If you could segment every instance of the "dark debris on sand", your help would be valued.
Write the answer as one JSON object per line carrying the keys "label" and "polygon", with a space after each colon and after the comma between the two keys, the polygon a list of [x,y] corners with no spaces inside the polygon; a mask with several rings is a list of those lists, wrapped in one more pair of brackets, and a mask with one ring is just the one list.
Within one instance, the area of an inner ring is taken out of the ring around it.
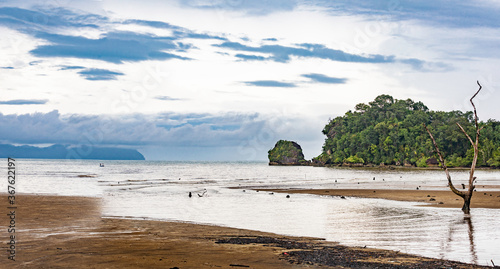
{"label": "dark debris on sand", "polygon": [[257,237],[247,236],[238,236],[219,239],[215,243],[222,244],[261,244],[265,246],[280,247],[291,251],[282,252],[280,259],[286,260],[292,264],[320,265],[327,266],[353,268],[399,268],[403,269],[424,268],[492,268],[490,267],[474,265],[445,260],[426,258],[394,251],[354,248],[347,247],[339,245],[330,246],[293,240],[286,238],[278,238],[258,236]]}
{"label": "dark debris on sand", "polygon": [[244,236],[246,237],[233,237],[221,239],[217,240],[216,243],[221,244],[237,244],[241,245],[250,244],[260,244],[270,246],[275,246],[280,247],[286,249],[309,249],[310,245],[304,242],[295,241],[291,240],[286,240],[277,238],[257,236],[258,237],[250,237]]}

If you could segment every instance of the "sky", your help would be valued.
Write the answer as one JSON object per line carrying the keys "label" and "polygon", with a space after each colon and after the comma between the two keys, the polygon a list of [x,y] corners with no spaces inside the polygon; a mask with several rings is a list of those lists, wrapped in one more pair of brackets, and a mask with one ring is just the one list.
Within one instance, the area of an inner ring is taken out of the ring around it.
{"label": "sky", "polygon": [[122,147],[137,149],[149,160],[192,160],[237,161],[267,160],[267,152],[280,138],[299,142],[307,159],[320,155],[325,136],[321,132],[328,120],[342,115],[359,103],[368,103],[380,94],[388,94],[398,99],[421,101],[434,111],[471,110],[469,99],[477,89],[477,80],[485,87],[476,100],[480,120],[500,119],[498,104],[500,97],[500,0],[451,1],[447,0],[424,1],[296,0],[158,0],[136,1],[98,0],[90,1],[70,0],[22,1],[0,0],[0,123],[0,143],[45,146],[54,144]]}

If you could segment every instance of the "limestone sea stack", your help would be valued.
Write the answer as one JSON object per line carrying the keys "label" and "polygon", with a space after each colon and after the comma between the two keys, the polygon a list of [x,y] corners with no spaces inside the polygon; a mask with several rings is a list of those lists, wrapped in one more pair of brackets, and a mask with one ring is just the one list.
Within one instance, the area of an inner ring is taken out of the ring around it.
{"label": "limestone sea stack", "polygon": [[268,151],[269,165],[308,165],[311,163],[304,159],[304,155],[302,149],[300,145],[293,141],[279,140],[274,147],[274,148]]}

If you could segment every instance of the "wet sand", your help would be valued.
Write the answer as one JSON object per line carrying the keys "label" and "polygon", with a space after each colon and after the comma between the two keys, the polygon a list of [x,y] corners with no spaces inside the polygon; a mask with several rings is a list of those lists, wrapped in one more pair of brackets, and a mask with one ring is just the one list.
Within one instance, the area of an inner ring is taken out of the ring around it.
{"label": "wet sand", "polygon": [[[382,268],[480,268],[482,267],[441,260],[424,258],[392,251],[346,247],[312,238],[287,237],[274,234],[222,227],[184,223],[131,219],[101,218],[99,198],[26,195],[16,195],[16,240],[16,261],[8,260],[7,253],[8,244],[2,244],[1,251],[3,255],[2,268],[239,268],[341,268],[349,267]],[[10,235],[7,231],[8,219],[6,206],[3,206],[0,236],[5,243]],[[7,196],[1,195],[1,201],[7,201]]]}
{"label": "wet sand", "polygon": [[[420,202],[428,203],[428,206],[454,208],[461,208],[463,205],[463,199],[450,191],[409,190],[365,189],[260,189],[258,190],[286,193],[296,193],[335,196],[354,197],[367,198],[377,198],[401,201]],[[475,191],[472,197],[471,204],[471,208],[500,208],[500,191]]]}

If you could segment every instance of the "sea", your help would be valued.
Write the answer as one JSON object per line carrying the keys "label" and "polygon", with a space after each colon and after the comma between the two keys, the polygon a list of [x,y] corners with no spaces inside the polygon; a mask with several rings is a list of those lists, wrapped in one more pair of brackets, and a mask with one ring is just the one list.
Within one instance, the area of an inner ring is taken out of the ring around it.
{"label": "sea", "polygon": [[[264,162],[191,162],[64,160],[16,159],[16,193],[98,197],[102,199],[102,216],[110,217],[187,222],[270,232],[282,235],[315,237],[349,246],[358,246],[393,250],[430,257],[483,265],[500,264],[500,209],[473,208],[467,218],[459,208],[422,207],[426,203],[393,201],[384,199],[346,198],[328,195],[290,194],[255,190],[259,188],[288,189],[292,188],[391,189],[449,190],[444,172],[440,170],[359,168],[292,166],[270,166]],[[500,184],[500,170],[477,170],[477,191],[498,191]],[[467,182],[469,170],[454,170],[451,175],[456,185]],[[1,190],[7,192],[7,159],[0,167],[5,176],[0,185]]]}

